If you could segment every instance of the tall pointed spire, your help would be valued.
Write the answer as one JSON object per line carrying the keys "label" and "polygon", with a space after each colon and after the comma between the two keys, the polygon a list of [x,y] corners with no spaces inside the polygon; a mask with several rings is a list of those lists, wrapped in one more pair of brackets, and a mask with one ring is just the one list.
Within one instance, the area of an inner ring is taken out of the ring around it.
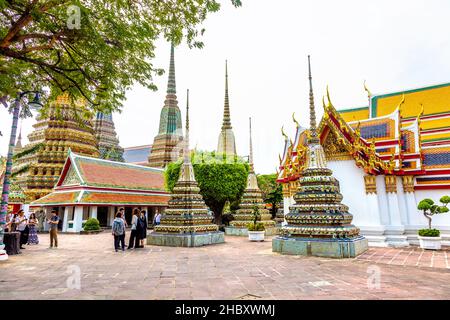
{"label": "tall pointed spire", "polygon": [[271,235],[275,234],[275,222],[271,220],[271,215],[265,206],[262,196],[262,192],[259,187],[257,177],[254,171],[252,138],[251,123],[251,118],[249,118],[249,172],[247,178],[247,184],[240,202],[239,209],[233,214],[234,220],[230,222],[230,227],[226,228],[225,229],[226,234],[235,235],[246,235],[248,231],[247,227],[249,223],[252,223],[254,214],[256,207],[260,215],[259,218],[259,223],[262,223],[266,229],[266,234]]}
{"label": "tall pointed spire", "polygon": [[232,130],[230,114],[229,98],[228,81],[228,71],[227,62],[226,60],[225,71],[225,96],[223,118],[223,122],[220,135],[219,136],[219,140],[218,144],[217,153],[222,154],[231,155],[233,156],[237,154],[236,152],[235,139],[234,134]]}
{"label": "tall pointed spire", "polygon": [[15,147],[17,149],[21,149],[22,147],[22,135],[21,137],[22,129],[22,123],[21,121],[21,126],[19,132],[19,133]]}
{"label": "tall pointed spire", "polygon": [[175,71],[175,65],[174,50],[174,46],[172,42],[171,47],[171,53],[170,60],[169,73],[167,90],[167,94],[176,94],[176,90]]}
{"label": "tall pointed spire", "polygon": [[184,147],[182,143],[183,137],[181,113],[178,104],[176,93],[175,66],[174,45],[171,42],[169,71],[168,78],[167,92],[162,110],[161,109],[158,134],[154,139],[150,155],[148,159],[149,166],[154,167],[164,168],[168,163],[176,161],[180,157]]}
{"label": "tall pointed spire", "polygon": [[189,144],[189,89],[187,89],[187,93],[186,114],[186,125],[184,141],[183,159],[183,163],[181,169],[179,180],[179,181],[190,182],[196,182],[194,172],[190,157]]}
{"label": "tall pointed spire", "polygon": [[232,129],[230,115],[229,96],[228,79],[228,74],[227,61],[226,59],[225,72],[225,92],[224,107],[223,122],[222,129]]}
{"label": "tall pointed spire", "polygon": [[310,96],[310,132],[306,154],[306,168],[302,171],[298,181],[297,193],[293,196],[295,204],[289,206],[290,211],[285,217],[287,224],[280,228],[279,236],[272,240],[272,251],[287,254],[340,258],[355,257],[368,249],[368,241],[360,235],[360,229],[351,224],[353,217],[348,211],[349,207],[341,203],[343,197],[340,192],[339,181],[332,174],[332,170],[327,168],[325,154],[319,138],[317,132],[311,71],[310,57],[308,57]]}
{"label": "tall pointed spire", "polygon": [[308,55],[308,59],[309,81],[309,85],[310,91],[309,91],[310,113],[310,136],[308,140],[309,143],[318,143],[319,141],[317,136],[317,132],[316,117],[315,112],[314,97],[312,83],[312,76],[310,59],[310,55]]}
{"label": "tall pointed spire", "polygon": [[187,96],[186,115],[186,121],[185,138],[185,142],[184,159],[184,163],[186,163],[190,162],[189,151],[189,89],[187,89]]}
{"label": "tall pointed spire", "polygon": [[254,172],[253,154],[252,139],[252,132],[251,121],[251,117],[249,117],[249,153],[249,160],[250,172]]}
{"label": "tall pointed spire", "polygon": [[307,168],[326,168],[327,164],[324,151],[320,143],[320,140],[317,133],[316,119],[315,110],[313,90],[312,83],[312,76],[310,58],[308,54],[309,83],[310,121],[310,133],[308,139],[308,146],[307,150],[306,157]]}

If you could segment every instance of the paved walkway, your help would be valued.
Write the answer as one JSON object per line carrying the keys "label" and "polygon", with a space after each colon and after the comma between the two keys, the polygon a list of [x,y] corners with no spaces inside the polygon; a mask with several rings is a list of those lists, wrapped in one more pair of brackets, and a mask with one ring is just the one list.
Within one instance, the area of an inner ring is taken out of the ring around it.
{"label": "paved walkway", "polygon": [[357,258],[359,260],[392,265],[421,267],[430,268],[439,268],[450,269],[450,247],[443,247],[441,251],[427,250],[423,250],[415,246],[404,248],[371,248]]}
{"label": "paved walkway", "polygon": [[[40,235],[41,244],[24,250],[21,255],[11,256],[9,260],[0,264],[0,299],[450,299],[450,270],[442,264],[440,257],[448,252],[441,253],[423,252],[418,249],[388,249],[374,248],[358,259],[337,260],[312,257],[284,256],[272,253],[270,240],[260,243],[249,243],[246,238],[226,237],[226,243],[202,248],[176,248],[148,246],[142,249],[116,253],[112,249],[112,236],[106,232],[98,235],[60,235],[60,249],[48,249],[48,235]],[[430,255],[434,269],[421,264]],[[77,290],[77,274],[81,276]]]}

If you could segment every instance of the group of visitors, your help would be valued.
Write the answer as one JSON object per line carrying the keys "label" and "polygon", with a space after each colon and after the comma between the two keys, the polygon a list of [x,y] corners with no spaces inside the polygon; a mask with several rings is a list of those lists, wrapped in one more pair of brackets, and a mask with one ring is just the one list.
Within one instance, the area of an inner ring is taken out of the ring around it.
{"label": "group of visitors", "polygon": [[[4,228],[5,232],[20,232],[20,249],[26,249],[22,246],[27,245],[39,244],[38,231],[39,222],[35,213],[31,213],[27,219],[24,210],[20,209],[17,213],[8,213],[6,217],[6,223]],[[128,246],[128,249],[132,249],[143,248],[147,235],[147,227],[148,227],[146,211],[134,208],[131,222],[131,229]],[[128,226],[125,216],[125,209],[121,207],[118,211],[112,224],[112,234],[114,237],[114,246],[117,253],[120,249],[125,252],[125,241],[126,229]],[[58,227],[60,219],[56,210],[51,211],[52,216],[46,220],[49,227],[50,243],[50,248],[58,248]],[[153,220],[153,225],[160,225],[161,214],[157,213]]]}
{"label": "group of visitors", "polygon": [[28,245],[39,244],[39,239],[37,233],[38,220],[33,212],[27,219],[24,210],[20,209],[16,214],[8,213],[6,217],[5,232],[20,232],[20,249],[26,249],[23,247],[26,243]]}
{"label": "group of visitors", "polygon": [[[131,222],[131,231],[129,240],[128,249],[132,249],[143,248],[145,240],[147,236],[147,222],[146,211],[136,208],[133,210],[133,214]],[[124,208],[120,208],[116,215],[112,225],[112,234],[114,237],[114,244],[115,250],[117,253],[120,249],[125,252],[125,231],[128,226],[125,217],[125,213]]]}
{"label": "group of visitors", "polygon": [[[23,209],[21,209],[16,213],[9,212],[6,217],[6,221],[4,229],[5,232],[20,232],[20,249],[25,249],[24,245],[35,245],[39,244],[38,230],[39,220],[34,212],[30,213],[28,219]],[[50,241],[50,248],[58,246],[57,237],[58,224],[59,222],[58,212],[52,209],[52,217],[46,221],[49,225]]]}

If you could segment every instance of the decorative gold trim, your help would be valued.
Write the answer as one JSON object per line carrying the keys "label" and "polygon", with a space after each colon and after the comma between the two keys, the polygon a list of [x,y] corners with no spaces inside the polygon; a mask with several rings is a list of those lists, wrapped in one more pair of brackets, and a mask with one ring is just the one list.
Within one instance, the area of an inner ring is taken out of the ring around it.
{"label": "decorative gold trim", "polygon": [[364,178],[366,194],[377,194],[376,181],[376,176],[372,175],[365,175]]}
{"label": "decorative gold trim", "polygon": [[389,176],[385,176],[386,192],[389,193],[397,193],[397,183],[396,176],[388,175]]}
{"label": "decorative gold trim", "polygon": [[414,176],[402,176],[402,179],[403,189],[405,193],[413,193],[414,191]]}

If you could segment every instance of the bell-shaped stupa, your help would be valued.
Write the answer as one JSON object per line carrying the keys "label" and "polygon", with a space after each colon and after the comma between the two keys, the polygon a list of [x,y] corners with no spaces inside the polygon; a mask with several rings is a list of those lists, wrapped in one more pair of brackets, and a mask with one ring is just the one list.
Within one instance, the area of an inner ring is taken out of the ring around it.
{"label": "bell-shaped stupa", "polygon": [[299,186],[297,192],[294,196],[295,204],[289,207],[290,211],[285,217],[287,224],[281,228],[281,235],[273,240],[273,251],[288,254],[308,255],[339,258],[354,257],[366,251],[368,247],[367,239],[360,235],[360,229],[351,224],[353,217],[349,212],[349,207],[341,203],[343,197],[340,192],[339,182],[332,175],[332,171],[327,166],[325,155],[317,133],[310,60],[308,55],[310,94],[310,128],[306,157],[306,168],[299,180]]}
{"label": "bell-shaped stupa", "polygon": [[230,226],[224,229],[227,235],[233,235],[246,236],[248,232],[247,226],[254,221],[254,216],[255,208],[258,208],[258,222],[264,224],[266,235],[272,235],[276,234],[275,223],[271,218],[271,214],[266,208],[262,196],[262,192],[259,187],[254,169],[251,129],[251,119],[250,117],[249,129],[250,133],[249,156],[249,173],[247,179],[247,185],[244,191],[239,208],[233,216],[234,220],[230,221]]}
{"label": "bell-shaped stupa", "polygon": [[148,236],[148,244],[155,245],[190,247],[194,247],[224,242],[224,233],[219,231],[217,225],[212,223],[213,216],[208,214],[208,209],[201,194],[195,176],[193,166],[190,159],[189,146],[189,90],[187,96],[186,121],[186,132],[184,140],[185,145],[183,154],[184,156],[179,178],[175,185],[169,202],[169,206],[165,211],[161,219],[161,224],[156,226],[153,233]]}

